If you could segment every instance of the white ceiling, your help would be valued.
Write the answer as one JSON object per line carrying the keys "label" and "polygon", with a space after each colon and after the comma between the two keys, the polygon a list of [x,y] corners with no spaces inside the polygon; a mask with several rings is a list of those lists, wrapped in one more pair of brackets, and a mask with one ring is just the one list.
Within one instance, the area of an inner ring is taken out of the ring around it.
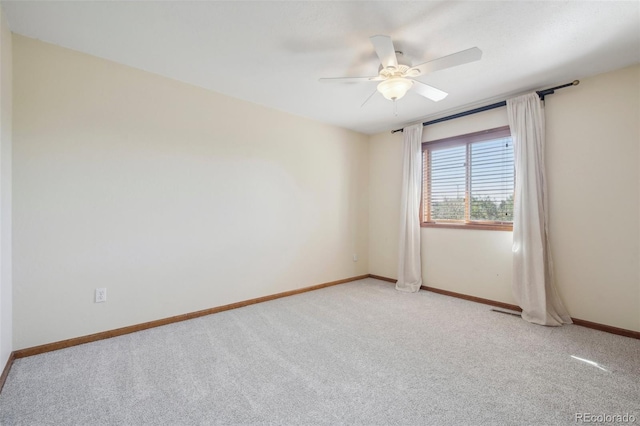
{"label": "white ceiling", "polygon": [[[280,110],[369,134],[389,129],[508,95],[555,85],[640,62],[640,2],[594,1],[545,2],[539,1],[424,1],[402,2],[283,1],[279,2],[161,1],[3,1],[2,7],[13,32],[111,60]],[[366,76],[376,75],[379,63],[369,39],[376,34],[391,35],[396,48],[413,58],[414,65],[475,46],[484,52],[482,60],[422,76],[418,79],[450,94],[437,104],[410,91],[397,105],[398,115],[394,115],[392,102],[377,94],[363,107],[359,107],[375,89],[376,83],[328,85],[317,82],[319,77]]]}

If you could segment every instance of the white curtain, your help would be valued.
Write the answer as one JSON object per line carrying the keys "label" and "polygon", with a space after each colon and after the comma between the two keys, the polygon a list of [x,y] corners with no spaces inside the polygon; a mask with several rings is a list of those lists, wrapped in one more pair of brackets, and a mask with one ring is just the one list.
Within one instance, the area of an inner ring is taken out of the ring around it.
{"label": "white curtain", "polygon": [[398,274],[398,280],[396,286],[397,290],[408,292],[417,292],[422,284],[420,249],[420,220],[419,216],[422,181],[422,156],[421,141],[423,124],[416,124],[403,129],[404,140],[403,145],[403,173],[401,205]]}
{"label": "white curtain", "polygon": [[509,123],[514,144],[515,164],[515,183],[513,229],[513,290],[515,299],[523,310],[522,318],[533,323],[551,326],[556,326],[572,322],[557,293],[553,279],[553,271],[548,234],[548,203],[544,160],[545,126],[543,105],[536,92],[506,101]]}

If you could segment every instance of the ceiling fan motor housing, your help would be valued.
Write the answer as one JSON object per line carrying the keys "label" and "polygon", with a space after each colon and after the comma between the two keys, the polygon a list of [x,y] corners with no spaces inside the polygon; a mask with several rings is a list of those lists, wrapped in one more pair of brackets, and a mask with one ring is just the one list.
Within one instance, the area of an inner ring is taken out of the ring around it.
{"label": "ceiling fan motor housing", "polygon": [[418,72],[414,73],[415,70],[409,71],[412,67],[411,60],[407,57],[404,56],[403,52],[399,51],[395,51],[396,56],[397,60],[398,66],[397,68],[391,67],[384,68],[381,64],[378,71],[380,76],[386,79],[393,77],[414,77],[418,75]]}

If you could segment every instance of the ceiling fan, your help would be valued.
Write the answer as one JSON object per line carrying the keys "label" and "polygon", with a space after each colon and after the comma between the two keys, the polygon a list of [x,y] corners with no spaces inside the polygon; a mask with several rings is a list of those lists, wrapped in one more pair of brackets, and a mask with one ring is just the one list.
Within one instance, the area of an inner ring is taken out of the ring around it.
{"label": "ceiling fan", "polygon": [[[410,89],[419,94],[435,102],[445,99],[448,93],[414,79],[425,74],[479,60],[482,56],[482,51],[476,47],[468,49],[414,66],[404,56],[402,52],[396,51],[390,36],[377,35],[370,38],[381,64],[378,76],[364,77],[320,78],[320,82],[354,83],[374,81],[380,82],[377,86],[377,90],[387,99],[395,101],[402,98]],[[374,91],[361,106],[363,106],[375,93]]]}

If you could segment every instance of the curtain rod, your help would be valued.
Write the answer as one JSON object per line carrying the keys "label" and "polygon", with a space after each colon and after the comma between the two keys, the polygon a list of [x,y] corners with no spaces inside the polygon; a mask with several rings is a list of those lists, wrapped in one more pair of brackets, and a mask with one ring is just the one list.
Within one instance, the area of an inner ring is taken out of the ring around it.
{"label": "curtain rod", "polygon": [[[427,126],[433,124],[458,118],[489,110],[501,107],[506,106],[506,101],[507,100],[484,106],[467,111],[436,119],[426,122],[422,122],[423,126]],[[573,82],[538,91],[535,91],[543,102],[545,97],[546,96],[555,93],[555,90],[571,86],[579,85],[579,80],[574,80]],[[403,129],[397,129],[391,131],[392,134],[398,132],[403,132]]]}

